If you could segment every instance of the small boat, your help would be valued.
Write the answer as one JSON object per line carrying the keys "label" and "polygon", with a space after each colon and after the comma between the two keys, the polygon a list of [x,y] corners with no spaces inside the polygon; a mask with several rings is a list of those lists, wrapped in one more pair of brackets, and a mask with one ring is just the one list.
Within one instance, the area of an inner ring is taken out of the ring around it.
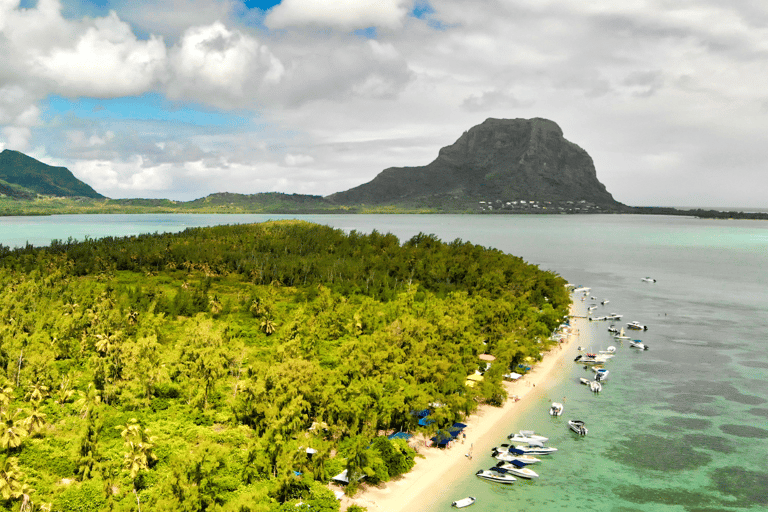
{"label": "small boat", "polygon": [[645,326],[636,321],[633,321],[626,324],[629,329],[638,330],[647,330],[647,326]]}
{"label": "small boat", "polygon": [[581,436],[587,436],[588,430],[585,426],[584,422],[580,420],[569,420],[568,425],[571,430]]}
{"label": "small boat", "polygon": [[608,320],[608,317],[606,316],[602,316],[598,317],[589,317],[589,320],[592,321],[604,321]]}
{"label": "small boat", "polygon": [[550,412],[549,410],[550,415],[555,416],[559,416],[562,414],[563,410],[563,404],[554,402],[551,405]]}
{"label": "small boat", "polygon": [[602,386],[601,383],[595,380],[596,381],[591,381],[589,386],[591,391],[598,393],[602,390]]}
{"label": "small boat", "polygon": [[535,431],[531,430],[520,430],[519,433],[520,434],[531,439],[538,440],[538,441],[545,442],[549,440],[549,438],[536,434]]}
{"label": "small boat", "polygon": [[495,447],[492,452],[493,457],[500,461],[509,462],[517,461],[517,462],[528,465],[540,462],[540,459],[526,454],[521,450],[520,450],[515,447],[504,444],[499,447]]}
{"label": "small boat", "polygon": [[609,326],[608,331],[609,332],[613,334],[617,334],[619,333],[619,329],[614,326],[613,324]]}
{"label": "small boat", "polygon": [[516,478],[511,475],[504,472],[495,470],[498,468],[494,468],[494,470],[479,470],[476,474],[477,477],[490,481],[505,484],[511,484],[515,482]]}
{"label": "small boat", "polygon": [[452,502],[452,506],[456,508],[462,508],[467,507],[475,503],[476,499],[475,497],[470,496],[465,498]]}
{"label": "small boat", "polygon": [[624,316],[621,314],[609,314],[611,315],[607,315],[607,318],[611,320],[619,320]]}
{"label": "small boat", "polygon": [[526,446],[516,446],[515,448],[524,452],[524,454],[531,455],[547,455],[556,452],[558,448],[550,447],[546,447],[540,444],[530,444]]}
{"label": "small boat", "polygon": [[511,474],[516,477],[527,479],[539,478],[539,474],[528,468],[523,464],[516,464],[513,462],[499,462],[496,466],[497,468],[504,469],[507,473]]}
{"label": "small boat", "polygon": [[597,365],[606,363],[609,359],[613,357],[613,354],[606,354],[584,353],[585,354],[580,354],[573,360],[576,362],[587,365]]}
{"label": "small boat", "polygon": [[644,277],[646,278],[642,278],[641,281],[651,283],[656,283],[656,279],[649,277]]}
{"label": "small boat", "polygon": [[606,380],[609,373],[608,369],[602,368],[594,368],[593,366],[593,371],[595,371],[595,381],[599,381],[601,382]]}
{"label": "small boat", "polygon": [[599,353],[604,355],[609,354],[614,354],[616,351],[616,347],[614,346],[608,346],[606,350],[600,351],[599,352]]}
{"label": "small boat", "polygon": [[619,340],[628,340],[631,338],[627,336],[626,336],[623,328],[622,327],[618,335],[614,335],[614,339]]}
{"label": "small boat", "polygon": [[591,382],[593,382],[594,381],[581,377],[579,380],[581,384],[589,386]]}
{"label": "small boat", "polygon": [[507,437],[510,441],[515,442],[524,442],[526,443],[533,440],[536,441],[545,442],[549,440],[547,437],[535,435],[529,437],[521,432],[519,433],[511,434]]}
{"label": "small boat", "polygon": [[605,299],[607,300],[604,300],[600,303],[603,305],[607,305],[609,302],[609,300]]}
{"label": "small boat", "polygon": [[631,348],[636,348],[642,350],[648,350],[648,346],[644,344],[641,340],[630,340],[629,343]]}

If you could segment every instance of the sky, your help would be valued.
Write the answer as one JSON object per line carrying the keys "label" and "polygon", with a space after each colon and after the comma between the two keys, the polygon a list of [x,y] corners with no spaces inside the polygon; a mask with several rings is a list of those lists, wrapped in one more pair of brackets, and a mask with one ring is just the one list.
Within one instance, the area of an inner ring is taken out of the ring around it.
{"label": "sky", "polygon": [[753,0],[624,0],[620,2],[567,0],[0,0],[0,149],[19,150],[50,165],[65,166],[100,193],[111,198],[139,197],[190,200],[218,192],[252,193],[269,192],[327,195],[366,183],[387,167],[426,165],[436,158],[440,148],[454,143],[463,132],[489,118],[547,118],[559,124],[568,140],[585,149],[594,160],[597,176],[619,202],[640,206],[768,207],[768,1]]}

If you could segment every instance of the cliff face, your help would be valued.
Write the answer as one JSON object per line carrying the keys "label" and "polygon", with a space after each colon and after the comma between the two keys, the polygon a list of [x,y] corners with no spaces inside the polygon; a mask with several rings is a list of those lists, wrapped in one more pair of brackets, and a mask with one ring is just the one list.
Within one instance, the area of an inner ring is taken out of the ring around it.
{"label": "cliff face", "polygon": [[329,196],[331,201],[341,204],[393,204],[440,198],[454,202],[537,200],[554,202],[585,201],[608,207],[620,205],[598,180],[592,159],[583,149],[565,139],[559,126],[551,120],[535,119],[489,119],[465,132],[454,144],[441,149],[437,158],[427,166],[386,169],[370,182],[352,189]]}
{"label": "cliff face", "polygon": [[64,197],[70,196],[75,197],[104,198],[88,185],[76,178],[67,168],[50,166],[19,152],[5,149],[0,155],[0,179],[12,185],[16,185],[26,190],[15,193],[11,187],[4,187],[6,195],[18,195],[22,197],[30,192],[45,195]]}

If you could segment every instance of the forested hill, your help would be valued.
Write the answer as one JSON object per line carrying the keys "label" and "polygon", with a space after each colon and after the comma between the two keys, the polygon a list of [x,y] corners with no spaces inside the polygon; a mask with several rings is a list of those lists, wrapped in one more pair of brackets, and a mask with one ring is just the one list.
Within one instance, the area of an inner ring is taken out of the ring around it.
{"label": "forested hill", "polygon": [[64,197],[104,198],[98,193],[85,183],[77,179],[67,168],[50,166],[20,152],[9,150],[5,150],[0,153],[0,193],[13,197],[25,199],[31,199],[36,194]]}
{"label": "forested hill", "polygon": [[[0,510],[17,510],[24,503],[59,511],[162,510],[261,512],[297,510],[338,511],[339,505],[326,483],[344,469],[370,483],[388,480],[412,468],[415,452],[403,440],[388,440],[385,434],[397,431],[433,433],[465,417],[481,403],[500,404],[505,398],[500,376],[524,361],[536,361],[551,342],[548,335],[562,320],[570,300],[562,278],[507,254],[456,240],[448,244],[423,233],[401,244],[391,233],[347,234],[329,227],[290,222],[189,229],[182,233],[55,243],[46,248],[0,249],[0,413],[3,423]],[[486,366],[477,356],[488,352],[497,358],[478,387],[466,387],[465,377]],[[420,428],[415,412],[427,409],[435,423]]]}

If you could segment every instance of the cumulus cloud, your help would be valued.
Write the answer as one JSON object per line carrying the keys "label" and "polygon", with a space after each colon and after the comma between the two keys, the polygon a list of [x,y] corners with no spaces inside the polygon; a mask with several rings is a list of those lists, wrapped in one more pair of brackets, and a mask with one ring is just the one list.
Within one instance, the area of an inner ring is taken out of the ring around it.
{"label": "cumulus cloud", "polygon": [[183,99],[192,98],[226,107],[252,104],[254,100],[252,96],[265,84],[278,84],[284,73],[284,66],[268,49],[254,38],[237,30],[228,30],[220,21],[210,25],[191,28],[185,32],[178,44],[171,50],[170,67],[172,76],[167,87],[169,97]]}
{"label": "cumulus cloud", "polygon": [[370,27],[378,27],[395,28],[400,26],[413,2],[406,0],[284,0],[271,9],[265,19],[265,23],[269,28],[276,29],[301,26],[318,26],[340,28],[346,30],[364,29]]}

